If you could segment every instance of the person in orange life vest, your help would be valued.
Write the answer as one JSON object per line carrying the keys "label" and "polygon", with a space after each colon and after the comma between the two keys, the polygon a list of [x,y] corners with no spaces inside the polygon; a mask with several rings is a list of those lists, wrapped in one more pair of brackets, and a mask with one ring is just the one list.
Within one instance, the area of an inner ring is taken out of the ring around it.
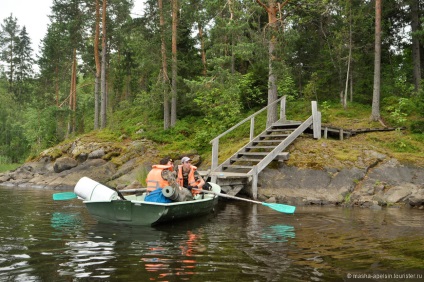
{"label": "person in orange life vest", "polygon": [[148,174],[146,179],[147,187],[147,191],[152,191],[158,188],[163,188],[167,186],[178,187],[178,183],[176,183],[175,178],[175,173],[174,171],[173,160],[167,157],[162,159],[158,165],[153,165],[151,170]]}
{"label": "person in orange life vest", "polygon": [[176,180],[176,172],[174,171],[173,160],[169,158],[165,158],[161,160],[159,165],[153,165],[151,170],[147,176],[146,180],[147,186],[147,191],[151,192],[159,188],[163,188],[167,186],[170,186],[178,191],[178,197],[175,201],[181,202],[182,201],[186,201],[193,200],[193,196],[189,190],[179,185]]}
{"label": "person in orange life vest", "polygon": [[206,182],[202,179],[197,171],[197,167],[191,165],[191,159],[188,157],[183,157],[181,160],[181,165],[178,165],[178,169],[177,174],[178,178],[177,179],[179,185],[184,187],[192,191],[192,194],[195,195],[199,193],[199,191],[197,190],[192,190],[192,188],[197,188],[201,189],[205,183]]}

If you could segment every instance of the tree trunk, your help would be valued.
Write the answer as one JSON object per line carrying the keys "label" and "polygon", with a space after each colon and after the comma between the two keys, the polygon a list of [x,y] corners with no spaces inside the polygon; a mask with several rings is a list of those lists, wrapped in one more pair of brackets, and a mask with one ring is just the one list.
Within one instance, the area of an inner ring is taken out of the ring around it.
{"label": "tree trunk", "polygon": [[352,53],[352,28],[351,17],[351,13],[349,13],[349,18],[350,16],[349,23],[349,49],[348,62],[346,76],[345,89],[344,93],[343,106],[345,110],[347,107],[347,101],[348,91],[350,72],[350,68]]}
{"label": "tree trunk", "polygon": [[60,107],[59,104],[59,74],[58,67],[56,64],[54,72],[55,74],[55,88],[56,100],[56,104],[58,108]]}
{"label": "tree trunk", "polygon": [[71,77],[70,87],[69,102],[69,108],[70,110],[68,124],[68,134],[75,132],[75,120],[76,100],[76,50],[74,47],[73,52],[72,58]]}
{"label": "tree trunk", "polygon": [[374,76],[373,96],[372,105],[372,110],[371,121],[377,121],[381,119],[380,114],[380,89],[381,69],[380,71],[381,65],[381,10],[382,12],[381,4],[381,0],[376,0],[375,5],[375,53]]}
{"label": "tree trunk", "polygon": [[207,69],[206,54],[204,44],[203,31],[202,27],[200,23],[198,23],[199,36],[201,51],[202,66],[203,65],[202,75],[205,76],[207,75]]}
{"label": "tree trunk", "polygon": [[100,23],[100,15],[99,11],[100,9],[99,4],[99,0],[96,0],[96,12],[95,29],[94,52],[95,61],[96,69],[95,77],[94,100],[95,104],[94,115],[94,129],[98,129],[99,127],[99,101],[100,81],[101,69],[99,55],[99,51]]}
{"label": "tree trunk", "polygon": [[[277,93],[276,76],[273,69],[274,62],[275,58],[274,54],[276,39],[273,33],[277,28],[277,12],[281,10],[288,2],[288,0],[285,0],[282,4],[278,3],[274,0],[268,0],[268,6],[263,3],[259,0],[255,1],[260,5],[267,11],[268,17],[268,24],[270,28],[271,32],[269,43],[268,53],[269,57],[269,63],[268,86],[268,105],[275,101],[278,97]],[[277,121],[277,105],[275,104],[268,108],[267,113],[267,127],[269,127],[273,122]]]}
{"label": "tree trunk", "polygon": [[[276,100],[277,100],[278,95],[277,94],[276,77],[274,73],[273,66],[274,55],[275,43],[275,37],[274,37],[270,39],[269,46],[269,64],[268,87],[268,104],[270,104]],[[271,106],[270,106],[267,111],[267,121],[266,125],[267,127],[271,126],[271,124],[277,121],[277,105],[275,104]]]}
{"label": "tree trunk", "polygon": [[172,0],[172,67],[171,65],[172,71],[172,87],[171,91],[172,95],[171,112],[171,127],[174,127],[176,123],[177,117],[176,113],[177,109],[177,37],[178,15],[178,0]]}
{"label": "tree trunk", "polygon": [[73,133],[74,132],[76,131],[76,100],[77,76],[77,63],[76,52],[76,48],[74,48],[73,53],[73,66],[72,71],[73,75],[72,88],[72,95],[73,97],[72,102],[73,100],[72,107],[72,125],[71,129]]}
{"label": "tree trunk", "polygon": [[420,22],[419,24],[419,4],[417,0],[410,0],[411,20],[412,42],[413,69],[413,76],[415,91],[417,94],[420,89],[421,74],[420,57],[420,43],[419,36],[415,33],[419,31]]}
{"label": "tree trunk", "polygon": [[353,101],[353,81],[354,83],[353,77],[353,73],[354,72],[350,71],[350,100],[351,104]]}
{"label": "tree trunk", "polygon": [[161,47],[162,67],[162,80],[163,98],[164,106],[163,110],[164,120],[164,131],[170,127],[170,104],[168,90],[169,79],[168,75],[167,66],[166,45],[165,40],[165,22],[163,14],[163,0],[158,0],[159,15],[160,25]]}
{"label": "tree trunk", "polygon": [[101,124],[101,128],[105,128],[106,126],[106,121],[107,116],[106,114],[107,104],[107,100],[106,77],[106,4],[107,0],[103,0],[102,19],[102,45],[101,68],[101,107],[100,112]]}

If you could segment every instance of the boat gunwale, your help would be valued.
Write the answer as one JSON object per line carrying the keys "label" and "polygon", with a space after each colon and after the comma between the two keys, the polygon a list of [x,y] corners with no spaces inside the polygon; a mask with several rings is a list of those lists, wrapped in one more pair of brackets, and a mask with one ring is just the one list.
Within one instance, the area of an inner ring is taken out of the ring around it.
{"label": "boat gunwale", "polygon": [[113,200],[91,201],[92,200],[87,201],[83,201],[84,204],[95,203],[110,203],[114,201],[128,201],[134,204],[154,205],[157,206],[166,206],[164,207],[170,206],[183,205],[188,204],[205,202],[213,200],[219,196],[213,196],[215,197],[210,197],[202,199],[196,199],[188,201],[178,202],[163,203],[159,202],[152,202],[141,200],[123,200],[119,199]]}

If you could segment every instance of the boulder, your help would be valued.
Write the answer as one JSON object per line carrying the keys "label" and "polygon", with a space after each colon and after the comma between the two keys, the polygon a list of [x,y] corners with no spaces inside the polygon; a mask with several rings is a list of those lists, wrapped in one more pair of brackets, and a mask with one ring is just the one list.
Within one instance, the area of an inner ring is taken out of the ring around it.
{"label": "boulder", "polygon": [[68,170],[77,166],[78,164],[78,163],[75,159],[68,157],[61,157],[56,160],[53,167],[54,168],[54,172],[59,173],[63,171]]}
{"label": "boulder", "polygon": [[102,158],[105,154],[105,150],[102,148],[95,150],[88,154],[88,159],[98,159]]}

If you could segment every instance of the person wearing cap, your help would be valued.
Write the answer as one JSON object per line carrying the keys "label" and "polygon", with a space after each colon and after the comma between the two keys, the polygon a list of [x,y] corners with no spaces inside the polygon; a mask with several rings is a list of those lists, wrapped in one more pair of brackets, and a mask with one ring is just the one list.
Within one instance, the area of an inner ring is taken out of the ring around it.
{"label": "person wearing cap", "polygon": [[197,171],[197,167],[192,165],[191,163],[191,159],[186,156],[181,159],[181,165],[178,165],[177,176],[177,181],[179,185],[184,187],[192,191],[193,195],[197,194],[200,192],[196,190],[192,190],[192,188],[196,188],[201,189],[205,183],[206,182],[202,179]]}

